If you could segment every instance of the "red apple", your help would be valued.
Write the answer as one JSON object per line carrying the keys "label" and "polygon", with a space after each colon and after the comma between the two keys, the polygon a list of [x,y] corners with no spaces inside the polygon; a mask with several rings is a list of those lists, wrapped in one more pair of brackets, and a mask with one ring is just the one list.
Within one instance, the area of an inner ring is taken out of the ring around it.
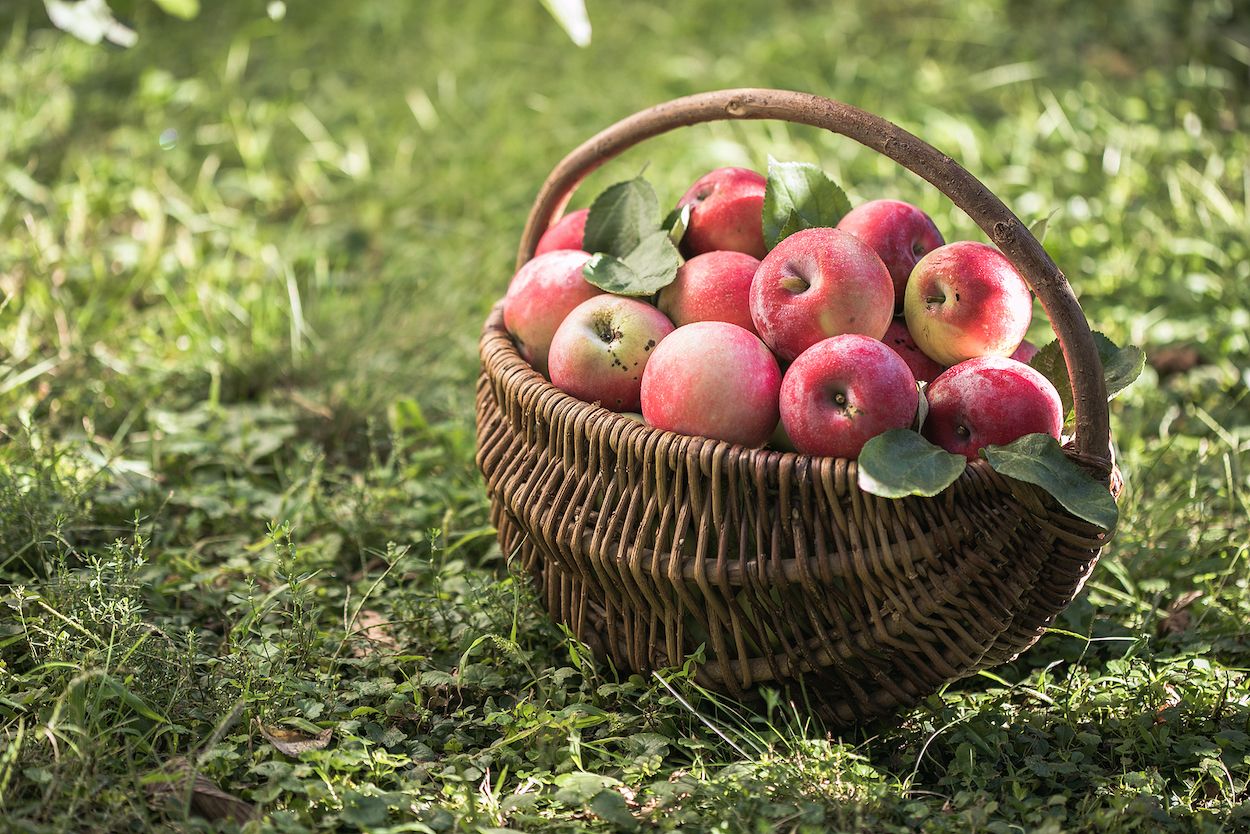
{"label": "red apple", "polygon": [[749,169],[726,167],[714,170],[698,179],[678,202],[678,209],[690,204],[693,210],[681,245],[687,257],[718,250],[729,250],[743,252],[762,259],[766,251],[762,229],[762,212],[766,181],[763,176]]}
{"label": "red apple", "polygon": [[917,380],[929,383],[945,370],[943,366],[931,359],[920,350],[908,331],[904,321],[896,317],[891,323],[881,341],[897,353],[905,362]]}
{"label": "red apple", "polygon": [[877,340],[885,334],[894,313],[893,283],[882,261],[867,245],[850,234],[833,228],[811,228],[794,233],[780,242],[762,261],[751,286],[750,307],[757,332],[782,360],[790,361],[814,344],[832,336],[855,332]]}
{"label": "red apple", "polygon": [[911,426],[916,416],[919,400],[915,378],[902,358],[882,342],[862,335],[846,334],[824,340],[803,352],[786,371],[779,396],[781,420],[796,449],[801,453],[854,459],[868,440],[884,431]]}
{"label": "red apple", "polygon": [[902,308],[907,281],[918,260],[927,253],[943,245],[944,239],[931,218],[919,208],[903,201],[884,199],[867,202],[854,208],[841,219],[836,228],[854,235],[875,251],[884,263],[894,284],[896,311]]}
{"label": "red apple", "polygon": [[975,459],[983,446],[1005,444],[1031,433],[1044,433],[1059,438],[1063,420],[1061,400],[1055,388],[1045,376],[1027,365],[1005,357],[987,356],[964,361],[945,371],[926,390],[929,408],[922,433],[936,444],[953,453]]}
{"label": "red apple", "polygon": [[612,295],[600,295],[583,302],[571,311],[558,328],[551,343],[549,358],[550,378],[553,385],[586,402],[597,402],[614,412],[637,412],[640,407],[641,379],[649,358],[657,345],[674,330],[672,323],[656,308],[636,299]]}
{"label": "red apple", "polygon": [[756,333],[749,307],[751,284],[760,261],[748,254],[724,250],[705,253],[692,258],[680,267],[674,280],[660,291],[657,306],[678,326],[698,321],[722,321],[734,324]]}
{"label": "red apple", "polygon": [[648,425],[669,431],[712,438],[757,448],[769,440],[778,422],[778,395],[782,374],[770,350],[750,331],[726,322],[696,322],[675,329],[655,350],[645,368],[642,381],[642,412]]}
{"label": "red apple", "polygon": [[979,242],[961,241],[939,247],[922,258],[913,271],[907,285],[904,309],[908,329],[922,351],[937,362],[949,366],[976,357],[990,355],[1007,357],[1017,348],[1027,331],[1032,315],[1032,299],[1026,283],[1013,266],[997,249]]}
{"label": "red apple", "polygon": [[1028,364],[1037,353],[1039,348],[1029,341],[1024,339],[1009,358],[1023,363]]}
{"label": "red apple", "polygon": [[539,372],[546,374],[549,348],[555,331],[570,311],[584,301],[603,292],[583,279],[582,269],[591,256],[587,252],[572,250],[556,250],[531,259],[513,277],[503,303],[504,328],[516,339],[521,355]]}
{"label": "red apple", "polygon": [[536,256],[551,251],[563,249],[578,250],[583,249],[584,230],[589,209],[582,209],[568,214],[549,227],[539,239],[535,252]]}

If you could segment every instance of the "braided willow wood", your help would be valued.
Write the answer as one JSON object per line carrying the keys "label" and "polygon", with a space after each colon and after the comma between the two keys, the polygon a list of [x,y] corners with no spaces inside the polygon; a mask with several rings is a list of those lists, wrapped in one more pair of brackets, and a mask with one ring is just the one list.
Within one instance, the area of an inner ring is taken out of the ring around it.
{"label": "braided willow wood", "polygon": [[[1040,489],[999,475],[982,460],[971,463],[957,482],[936,498],[881,499],[857,488],[855,461],[743,448],[726,442],[659,431],[558,391],[521,358],[495,306],[480,341],[482,368],[477,390],[478,465],[485,478],[501,547],[533,575],[551,615],[618,668],[642,672],[680,664],[703,644],[706,660],[696,668],[697,681],[738,698],[751,698],[758,684],[786,688],[835,726],[862,722],[913,705],[951,680],[1010,659],[1033,643],[1084,584],[1106,539],[1099,529],[1070,515]],[[603,159],[663,130],[714,118],[782,118],[825,127],[875,147],[885,145],[969,212],[1020,269],[1052,316],[1077,394],[1077,434],[1068,454],[1105,478],[1110,468],[1101,369],[1085,320],[1065,279],[1020,221],[962,168],[906,132],[860,110],[813,96],[764,90],[731,90],[677,100],[625,120],[568,155],[541,191],[522,242],[522,261],[580,179]]]}

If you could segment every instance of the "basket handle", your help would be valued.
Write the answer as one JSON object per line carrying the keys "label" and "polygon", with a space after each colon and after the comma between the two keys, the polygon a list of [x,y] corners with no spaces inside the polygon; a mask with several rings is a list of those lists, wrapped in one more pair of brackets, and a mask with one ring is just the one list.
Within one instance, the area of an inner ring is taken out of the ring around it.
{"label": "basket handle", "polygon": [[676,99],[633,114],[602,131],[571,152],[553,169],[536,197],[520,242],[517,267],[531,258],[542,233],[565,206],[577,185],[597,167],[639,142],[677,128],[710,121],[775,119],[818,127],[846,136],[888,157],[934,185],[979,226],[1014,265],[1038,297],[1058,337],[1073,390],[1075,415],[1075,450],[1079,457],[1104,474],[1111,471],[1108,410],[1102,367],[1087,320],[1067,280],[1026,226],[979,180],[945,154],[887,120],[840,102],[807,93],[750,88],[714,91]]}

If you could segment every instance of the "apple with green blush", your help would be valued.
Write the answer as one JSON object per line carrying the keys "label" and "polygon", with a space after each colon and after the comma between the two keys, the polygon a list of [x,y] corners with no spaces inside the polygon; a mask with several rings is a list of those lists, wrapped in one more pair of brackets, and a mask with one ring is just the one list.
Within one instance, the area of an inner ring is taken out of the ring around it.
{"label": "apple with green blush", "polygon": [[907,284],[904,307],[907,328],[919,348],[933,360],[948,367],[972,358],[990,355],[1009,357],[1024,339],[1032,317],[1032,297],[1026,283],[1008,259],[995,248],[979,242],[960,241],[934,249],[918,262]]}
{"label": "apple with green blush", "polygon": [[613,295],[600,295],[583,302],[571,311],[554,334],[550,349],[549,364],[551,384],[586,402],[598,402],[606,408],[619,412],[639,412],[641,405],[640,393],[643,373],[654,350],[674,329],[672,324],[657,308],[637,299]]}

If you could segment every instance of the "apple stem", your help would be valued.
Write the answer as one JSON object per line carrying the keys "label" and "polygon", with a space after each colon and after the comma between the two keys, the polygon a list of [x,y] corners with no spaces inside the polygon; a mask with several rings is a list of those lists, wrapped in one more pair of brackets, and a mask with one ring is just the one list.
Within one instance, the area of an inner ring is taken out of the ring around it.
{"label": "apple stem", "polygon": [[946,299],[945,296],[929,296],[925,298],[926,303],[933,304],[939,304],[944,303]]}

